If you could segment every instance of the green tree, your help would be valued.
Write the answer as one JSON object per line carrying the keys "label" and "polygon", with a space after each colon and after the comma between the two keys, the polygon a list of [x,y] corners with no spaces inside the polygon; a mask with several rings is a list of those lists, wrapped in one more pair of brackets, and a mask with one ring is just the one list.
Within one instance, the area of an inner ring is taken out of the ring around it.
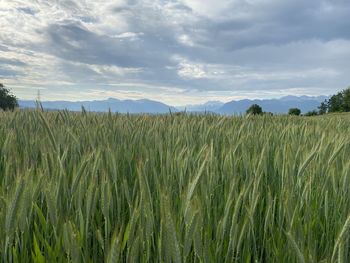
{"label": "green tree", "polygon": [[342,92],[340,92],[332,96],[331,97],[328,101],[328,112],[342,112],[343,110],[343,96]]}
{"label": "green tree", "polygon": [[319,107],[318,106],[319,112],[317,112],[321,115],[326,113],[341,112],[350,112],[350,87],[347,87],[349,88],[343,90],[332,96],[327,100],[321,103]]}
{"label": "green tree", "polygon": [[350,112],[350,87],[342,91],[343,98],[343,111],[348,112]]}
{"label": "green tree", "polygon": [[262,109],[258,104],[254,104],[252,105],[247,109],[246,113],[248,114],[259,115],[263,113]]}
{"label": "green tree", "polygon": [[0,83],[0,109],[5,110],[12,110],[18,107],[18,102],[16,97],[11,93],[9,89],[4,86],[4,85]]}
{"label": "green tree", "polygon": [[322,115],[327,113],[328,109],[328,104],[326,99],[324,102],[322,102],[318,108],[319,110],[319,114]]}
{"label": "green tree", "polygon": [[299,116],[301,114],[301,110],[298,108],[290,108],[288,112],[289,115],[294,115]]}

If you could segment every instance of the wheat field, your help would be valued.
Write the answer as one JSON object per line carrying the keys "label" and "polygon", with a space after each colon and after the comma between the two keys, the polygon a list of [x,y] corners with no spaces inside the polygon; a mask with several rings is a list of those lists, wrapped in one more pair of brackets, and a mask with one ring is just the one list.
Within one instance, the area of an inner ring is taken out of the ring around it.
{"label": "wheat field", "polygon": [[155,115],[137,115],[60,112],[44,112],[39,110],[0,112],[0,238],[1,262],[350,262],[350,115],[342,115],[315,117],[255,116],[227,117],[223,116],[179,114]]}

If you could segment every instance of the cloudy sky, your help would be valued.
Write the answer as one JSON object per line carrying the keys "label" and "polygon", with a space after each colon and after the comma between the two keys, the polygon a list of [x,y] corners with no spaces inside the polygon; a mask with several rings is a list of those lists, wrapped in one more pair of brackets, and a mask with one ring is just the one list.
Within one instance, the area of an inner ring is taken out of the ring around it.
{"label": "cloudy sky", "polygon": [[269,98],[287,95],[329,95],[350,85],[350,0],[148,0],[0,0],[0,82],[11,88],[19,98],[34,99],[40,90],[41,100],[79,100],[102,99],[110,97],[135,99],[146,98],[158,100],[173,105],[180,105],[203,102],[209,100],[220,100],[225,101],[242,98]]}

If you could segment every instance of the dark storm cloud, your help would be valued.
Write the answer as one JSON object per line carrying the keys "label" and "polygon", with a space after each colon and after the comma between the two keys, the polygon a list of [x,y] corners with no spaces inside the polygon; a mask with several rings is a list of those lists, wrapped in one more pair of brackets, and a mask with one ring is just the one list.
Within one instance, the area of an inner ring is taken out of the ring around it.
{"label": "dark storm cloud", "polygon": [[350,20],[348,16],[350,13],[350,6],[349,2],[343,1],[284,1],[277,4],[271,0],[271,4],[263,5],[259,4],[248,6],[245,15],[241,17],[229,17],[223,20],[218,21],[210,19],[203,19],[201,22],[202,31],[197,35],[200,43],[206,46],[216,47],[231,50],[255,46],[274,44],[279,45],[297,41],[304,41],[318,39],[322,41],[329,41],[335,39],[349,39],[350,37]]}
{"label": "dark storm cloud", "polygon": [[166,51],[167,44],[164,44],[165,40],[161,38],[155,39],[155,36],[146,36],[138,41],[131,41],[127,39],[120,39],[110,36],[97,34],[88,30],[79,24],[75,23],[68,23],[66,24],[60,24],[50,25],[47,29],[48,41],[45,47],[47,52],[67,60],[77,61],[89,64],[117,65],[123,67],[146,67],[159,64],[164,66],[169,60]]}

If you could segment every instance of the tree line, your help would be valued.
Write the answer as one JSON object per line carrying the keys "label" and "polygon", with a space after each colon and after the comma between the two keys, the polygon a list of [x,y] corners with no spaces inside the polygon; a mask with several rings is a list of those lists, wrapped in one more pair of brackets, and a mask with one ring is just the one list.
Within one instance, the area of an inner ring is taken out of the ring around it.
{"label": "tree line", "polygon": [[332,96],[327,100],[321,103],[322,104],[318,107],[318,111],[320,115],[327,113],[342,112],[350,112],[350,87],[347,87],[349,88],[343,90]]}
{"label": "tree line", "polygon": [[305,114],[307,116],[312,116],[321,115],[329,113],[348,112],[350,112],[350,87],[347,88],[331,96],[330,98],[323,101],[318,108]]}
{"label": "tree line", "polygon": [[[322,102],[318,108],[314,110],[308,112],[303,115],[305,116],[312,116],[321,115],[329,113],[344,112],[350,112],[350,87],[341,91]],[[264,114],[268,113],[263,111],[263,109],[257,104],[253,104],[247,109],[246,114],[259,115]],[[301,110],[298,108],[290,108],[288,112],[289,115],[294,115],[298,116],[301,115]]]}
{"label": "tree line", "polygon": [[[261,106],[257,104],[253,104],[246,110],[246,114],[249,115],[264,115],[262,114],[269,115],[273,115],[273,113],[269,112],[264,112]],[[289,115],[294,115],[298,116],[301,115],[301,110],[298,108],[290,108],[288,112]]]}

